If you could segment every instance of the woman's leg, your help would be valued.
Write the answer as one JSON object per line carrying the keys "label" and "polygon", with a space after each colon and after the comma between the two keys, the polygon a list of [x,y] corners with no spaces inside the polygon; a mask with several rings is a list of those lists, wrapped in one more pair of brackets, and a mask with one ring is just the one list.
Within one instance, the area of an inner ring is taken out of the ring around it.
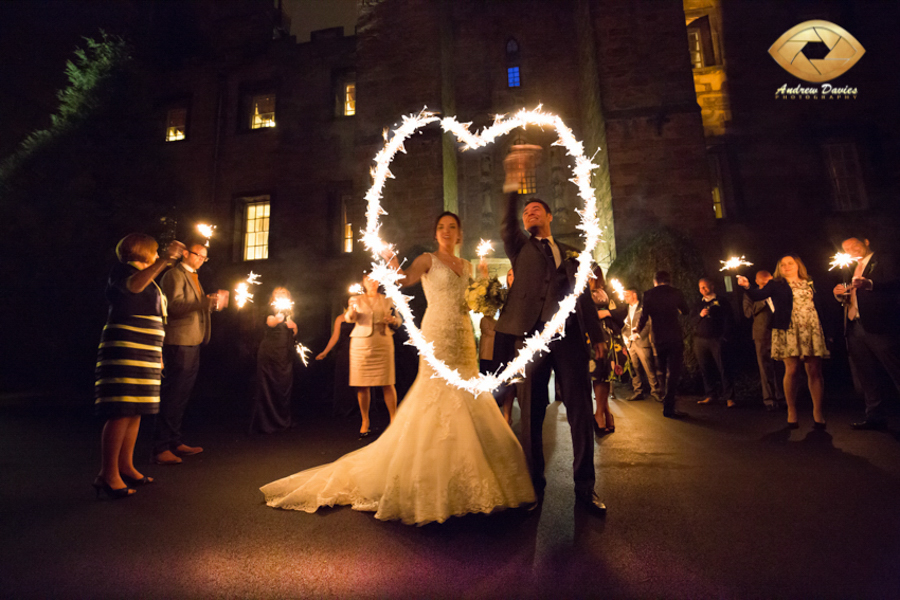
{"label": "woman's leg", "polygon": [[140,426],[141,416],[138,415],[126,418],[127,423],[122,445],[119,453],[118,462],[118,469],[120,474],[134,479],[140,480],[144,477],[136,468],[133,463],[133,454]]}
{"label": "woman's leg", "polygon": [[357,397],[362,418],[362,422],[360,430],[360,433],[366,433],[370,428],[369,414],[370,398],[370,387],[359,387],[357,390]]}
{"label": "woman's leg", "polygon": [[783,383],[787,408],[787,421],[790,423],[797,423],[796,401],[797,391],[797,381],[799,373],[799,358],[795,357],[787,357],[783,359],[785,366],[785,373]]}
{"label": "woman's leg", "polygon": [[382,386],[384,401],[390,416],[390,422],[393,422],[397,406],[397,393],[394,385]]}
{"label": "woman's leg", "polygon": [[611,414],[609,410],[609,401],[610,383],[607,381],[594,381],[593,387],[596,404],[596,408],[594,418],[598,426],[602,428],[614,426],[611,420]]}
{"label": "woman's leg", "polygon": [[809,357],[804,361],[808,382],[808,387],[812,398],[813,406],[813,416],[815,421],[821,423],[825,422],[823,409],[824,387],[824,381],[822,373],[821,361],[821,357]]}
{"label": "woman's leg", "polygon": [[119,459],[131,417],[121,417],[107,420],[101,434],[101,470],[98,476],[113,489],[120,489],[126,487],[119,471]]}
{"label": "woman's leg", "polygon": [[512,416],[513,402],[516,396],[516,389],[514,385],[509,385],[503,393],[502,410],[503,415],[509,425],[512,425]]}

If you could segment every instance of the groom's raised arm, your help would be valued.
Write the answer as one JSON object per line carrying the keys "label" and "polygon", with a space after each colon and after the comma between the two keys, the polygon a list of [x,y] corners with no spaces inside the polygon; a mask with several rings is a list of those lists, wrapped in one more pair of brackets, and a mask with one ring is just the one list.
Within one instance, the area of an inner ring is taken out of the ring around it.
{"label": "groom's raised arm", "polygon": [[501,224],[501,237],[503,241],[506,254],[510,261],[514,264],[517,256],[528,239],[519,225],[518,212],[518,195],[517,191],[513,191],[507,194],[506,205]]}

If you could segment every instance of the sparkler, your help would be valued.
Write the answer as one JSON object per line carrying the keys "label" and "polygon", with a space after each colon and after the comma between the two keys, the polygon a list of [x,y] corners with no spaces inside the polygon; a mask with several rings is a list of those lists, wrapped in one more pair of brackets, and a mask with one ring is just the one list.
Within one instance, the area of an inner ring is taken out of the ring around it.
{"label": "sparkler", "polygon": [[847,268],[853,263],[858,261],[858,259],[844,252],[838,252],[832,258],[830,265],[829,272],[835,268]]}
{"label": "sparkler", "polygon": [[197,231],[204,237],[206,238],[205,246],[209,247],[211,236],[212,238],[216,226],[202,223],[198,223],[196,227]]}
{"label": "sparkler", "polygon": [[484,259],[487,255],[493,251],[492,242],[488,240],[481,239],[479,245],[478,245],[476,254],[480,259]]}
{"label": "sparkler", "polygon": [[310,349],[299,343],[296,343],[295,347],[296,351],[305,367],[308,366],[308,360],[311,353]]}
{"label": "sparkler", "polygon": [[270,304],[275,308],[276,312],[286,313],[291,311],[294,304],[294,302],[286,298],[282,297],[278,297]]}
{"label": "sparkler", "polygon": [[246,280],[239,282],[235,289],[235,303],[238,308],[242,308],[248,302],[252,302],[253,295],[250,291],[249,285],[259,285],[262,283],[258,281],[259,275],[251,271]]}
{"label": "sparkler", "polygon": [[623,285],[616,278],[610,279],[610,283],[615,293],[620,300],[620,301],[624,302],[624,296],[625,290]]}
{"label": "sparkler", "polygon": [[752,266],[753,263],[746,261],[743,255],[739,257],[732,256],[726,261],[719,261],[724,265],[720,268],[720,272],[726,270],[736,270],[743,266]]}
{"label": "sparkler", "polygon": [[355,283],[350,286],[347,292],[352,295],[361,295],[365,293],[363,286],[359,283]]}
{"label": "sparkler", "polygon": [[[385,138],[385,145],[374,157],[375,166],[371,170],[373,183],[367,194],[366,228],[363,232],[362,241],[374,257],[371,276],[382,284],[405,321],[412,344],[435,372],[435,376],[443,378],[450,384],[475,394],[488,392],[520,375],[539,352],[548,352],[550,342],[564,334],[566,318],[575,310],[577,297],[586,288],[591,277],[591,257],[602,236],[590,173],[599,167],[584,155],[584,146],[558,116],[544,112],[539,105],[534,111],[522,109],[509,118],[497,116],[492,125],[477,133],[469,132],[469,124],[460,123],[453,117],[440,118],[425,109],[416,114],[403,116],[401,125]],[[416,325],[407,299],[397,285],[402,276],[379,256],[385,245],[379,235],[381,214],[386,214],[380,203],[386,180],[394,177],[388,167],[398,152],[406,152],[404,142],[421,128],[438,121],[444,131],[455,135],[465,150],[483,147],[516,129],[530,125],[555,129],[559,137],[552,145],[563,146],[574,161],[572,180],[584,205],[575,212],[581,217],[577,228],[583,231],[585,250],[577,256],[578,265],[573,292],[560,301],[559,310],[546,324],[543,330],[525,339],[523,349],[501,372],[465,379],[435,356],[433,343],[427,341]]]}

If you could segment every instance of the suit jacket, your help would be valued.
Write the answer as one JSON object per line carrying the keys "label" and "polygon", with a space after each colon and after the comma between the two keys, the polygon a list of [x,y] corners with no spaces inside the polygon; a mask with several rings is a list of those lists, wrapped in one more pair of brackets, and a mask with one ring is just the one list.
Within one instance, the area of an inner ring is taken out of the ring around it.
{"label": "suit jacket", "polygon": [[[552,260],[545,255],[539,241],[528,235],[521,229],[518,216],[518,194],[512,192],[508,197],[501,230],[505,250],[514,270],[515,278],[496,325],[496,331],[519,337],[532,333],[541,319],[541,314],[547,302],[554,302],[558,305],[559,298],[550,298],[554,292],[555,282],[564,279],[567,289],[557,289],[557,293],[569,294],[574,287],[577,262],[567,257],[567,252],[575,252],[571,246],[556,242],[560,252],[561,263],[558,269]],[[587,287],[577,298],[575,315],[582,337],[583,347],[590,353],[590,344],[603,343],[605,339],[601,324]]]}
{"label": "suit jacket", "polygon": [[[375,323],[375,311],[380,310],[382,318],[390,316],[393,306],[393,302],[381,294],[373,301],[370,297],[368,302],[360,300],[368,296],[359,295],[350,298],[348,310],[345,314],[345,321],[356,324],[349,337],[370,337],[374,334],[393,336],[394,330],[382,322]],[[350,310],[355,307],[355,314]]]}
{"label": "suit jacket", "polygon": [[[708,302],[701,297],[691,312],[691,323],[694,327],[694,335],[701,338],[722,340],[728,336],[732,327],[733,315],[727,298],[716,296],[714,300]],[[706,317],[701,317],[700,313],[704,308],[709,310]]]}
{"label": "suit jacket", "polygon": [[785,330],[789,328],[790,324],[793,306],[793,292],[788,282],[783,279],[771,279],[762,289],[748,288],[745,293],[751,300],[756,302],[763,301],[768,298],[772,299],[774,310],[770,323],[773,329]]}
{"label": "suit jacket", "polygon": [[643,331],[639,331],[637,327],[643,311],[643,302],[638,302],[633,318],[629,318],[629,305],[626,304],[615,311],[619,313],[623,322],[622,331],[622,335],[627,345],[632,345],[630,339],[632,335],[639,334],[639,339],[635,342],[638,346],[648,348],[651,346],[651,335],[652,327],[645,327]]}
{"label": "suit jacket", "polygon": [[752,320],[752,338],[755,340],[763,340],[770,339],[772,327],[771,323],[773,314],[768,304],[765,300],[755,302],[745,293],[742,301],[744,316]]}
{"label": "suit jacket", "polygon": [[210,338],[211,327],[209,310],[205,305],[205,297],[202,287],[198,290],[193,283],[191,274],[180,263],[163,274],[161,288],[168,300],[168,318],[166,323],[164,344],[169,345],[194,346],[207,343]]}
{"label": "suit jacket", "polygon": [[856,291],[860,323],[867,332],[900,334],[900,274],[891,255],[882,253],[873,253],[862,275],[873,282],[873,290],[860,289]]}
{"label": "suit jacket", "polygon": [[655,344],[666,344],[683,343],[683,336],[678,314],[687,315],[689,311],[684,295],[680,290],[664,283],[646,291],[643,295],[643,308],[641,316],[638,322],[638,331],[643,332],[647,324],[648,320],[652,319],[652,332]]}

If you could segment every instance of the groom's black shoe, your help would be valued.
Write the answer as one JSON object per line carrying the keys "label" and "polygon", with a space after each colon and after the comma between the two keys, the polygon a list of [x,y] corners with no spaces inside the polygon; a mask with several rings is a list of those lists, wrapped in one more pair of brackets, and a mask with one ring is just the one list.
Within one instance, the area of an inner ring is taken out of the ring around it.
{"label": "groom's black shoe", "polygon": [[667,418],[676,419],[684,418],[690,416],[686,413],[673,409],[663,410],[663,416]]}
{"label": "groom's black shoe", "polygon": [[582,506],[591,514],[598,516],[605,516],[607,511],[605,504],[600,499],[596,492],[584,492],[576,491],[576,503]]}

